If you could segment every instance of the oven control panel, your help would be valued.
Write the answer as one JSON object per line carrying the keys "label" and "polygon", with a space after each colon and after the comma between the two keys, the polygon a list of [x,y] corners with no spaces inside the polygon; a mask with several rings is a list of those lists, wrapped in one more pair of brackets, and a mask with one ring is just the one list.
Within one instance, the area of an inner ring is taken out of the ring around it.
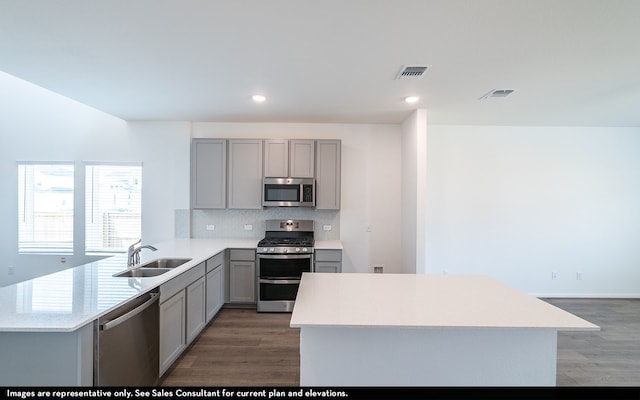
{"label": "oven control panel", "polygon": [[257,253],[260,254],[304,254],[313,252],[313,248],[303,247],[257,247]]}

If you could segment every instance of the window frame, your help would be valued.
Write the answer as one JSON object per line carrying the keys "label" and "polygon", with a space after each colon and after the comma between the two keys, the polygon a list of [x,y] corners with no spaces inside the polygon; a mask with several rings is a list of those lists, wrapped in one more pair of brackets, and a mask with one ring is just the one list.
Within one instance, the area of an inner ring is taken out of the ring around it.
{"label": "window frame", "polygon": [[[16,161],[17,177],[17,204],[18,223],[17,236],[17,252],[21,255],[33,254],[42,255],[73,255],[75,250],[76,232],[75,227],[76,211],[77,169],[74,161]],[[72,202],[71,213],[71,240],[59,242],[68,244],[68,246],[51,246],[46,244],[51,242],[44,241],[38,242],[32,239],[31,245],[27,245],[28,241],[22,241],[21,236],[28,233],[23,233],[24,220],[26,220],[27,210],[30,206],[33,220],[32,235],[36,233],[35,218],[36,210],[34,204],[27,206],[28,191],[32,190],[30,194],[34,195],[33,187],[29,189],[26,183],[27,177],[27,170],[21,171],[21,168],[31,166],[57,166],[55,165],[72,167],[72,183],[71,198]],[[21,179],[23,173],[25,176]]]}
{"label": "window frame", "polygon": [[[84,236],[82,248],[85,255],[92,256],[110,256],[119,253],[126,252],[126,246],[115,248],[99,248],[90,246],[90,230],[88,226],[88,219],[93,216],[93,212],[90,213],[89,210],[95,203],[87,192],[91,189],[89,186],[88,169],[91,167],[138,167],[140,172],[139,177],[140,180],[139,185],[140,189],[139,193],[140,203],[139,207],[140,211],[139,224],[139,235],[141,238],[142,232],[142,186],[144,171],[143,162],[121,162],[99,161],[85,161],[83,164],[83,183],[84,191],[83,206],[84,210],[82,223],[84,227]],[[131,240],[132,244],[136,240]]]}

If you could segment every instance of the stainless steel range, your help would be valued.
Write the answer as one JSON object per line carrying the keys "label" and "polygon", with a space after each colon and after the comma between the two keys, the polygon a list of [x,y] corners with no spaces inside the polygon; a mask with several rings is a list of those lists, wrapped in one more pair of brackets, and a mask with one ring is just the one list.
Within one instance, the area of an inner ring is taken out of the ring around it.
{"label": "stainless steel range", "polygon": [[303,272],[313,272],[314,237],[314,220],[267,220],[265,236],[258,244],[257,253],[257,312],[292,312],[301,279]]}

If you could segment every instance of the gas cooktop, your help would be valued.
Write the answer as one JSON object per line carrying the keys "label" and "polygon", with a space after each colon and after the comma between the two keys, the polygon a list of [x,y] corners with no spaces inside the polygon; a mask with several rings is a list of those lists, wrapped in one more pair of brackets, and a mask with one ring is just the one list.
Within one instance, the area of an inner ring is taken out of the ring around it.
{"label": "gas cooktop", "polygon": [[313,238],[264,238],[258,243],[257,254],[263,254],[270,253],[277,254],[300,253],[312,253],[313,251],[314,242]]}
{"label": "gas cooktop", "polygon": [[304,221],[288,220],[283,221],[273,220],[267,220],[267,229],[265,233],[265,237],[258,242],[257,254],[308,254],[313,253],[314,239],[314,226],[313,221]]}

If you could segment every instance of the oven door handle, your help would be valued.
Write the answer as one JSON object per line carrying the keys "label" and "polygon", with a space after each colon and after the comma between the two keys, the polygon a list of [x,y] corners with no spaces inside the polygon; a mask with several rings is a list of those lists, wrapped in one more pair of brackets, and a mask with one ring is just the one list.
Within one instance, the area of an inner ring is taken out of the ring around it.
{"label": "oven door handle", "polygon": [[274,284],[299,284],[301,280],[297,279],[259,279],[260,284],[261,283]]}
{"label": "oven door handle", "polygon": [[286,254],[279,255],[273,254],[257,254],[258,259],[259,258],[272,259],[297,259],[312,258],[312,254],[310,253],[304,254],[288,253]]}

